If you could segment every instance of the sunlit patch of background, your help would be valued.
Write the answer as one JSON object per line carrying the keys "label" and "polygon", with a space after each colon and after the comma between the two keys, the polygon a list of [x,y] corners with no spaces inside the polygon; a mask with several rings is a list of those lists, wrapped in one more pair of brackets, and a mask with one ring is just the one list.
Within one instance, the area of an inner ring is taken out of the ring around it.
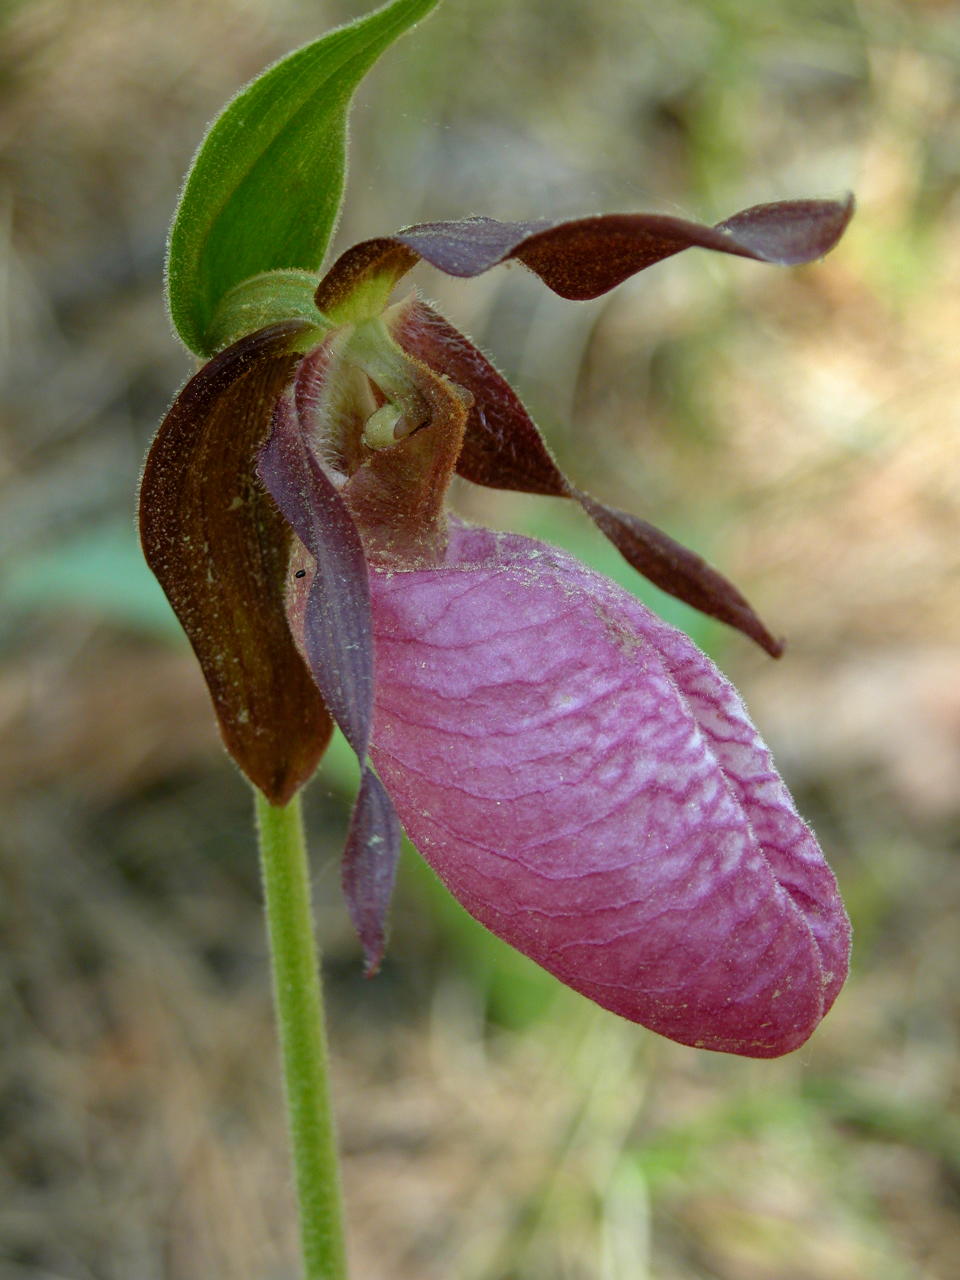
{"label": "sunlit patch of background", "polygon": [[[960,1181],[957,947],[960,793],[960,8],[949,0],[661,0],[448,0],[440,13],[388,55],[363,88],[353,119],[352,171],[338,245],[418,220],[480,212],[503,218],[645,208],[713,221],[757,201],[857,190],[860,211],[845,242],[824,264],[790,273],[689,252],[590,305],[561,303],[518,268],[460,284],[419,267],[416,282],[512,376],[575,481],[684,537],[737,580],[789,648],[781,663],[658,597],[737,680],[836,869],[856,927],[855,973],[830,1018],[807,1047],[784,1061],[761,1063],[696,1054],[600,1013],[482,934],[410,856],[405,864],[385,972],[368,984],[340,901],[336,861],[353,777],[345,751],[335,752],[307,795],[319,921],[328,967],[335,1078],[357,1280],[942,1280],[957,1274]],[[138,555],[131,516],[138,469],[153,428],[191,365],[169,334],[159,290],[164,236],[180,177],[206,121],[237,86],[290,47],[366,7],[355,0],[8,0],[0,12],[0,333],[5,369],[0,445],[3,496],[0,647],[0,1277],[4,1280],[285,1280],[293,1275],[294,1231],[247,790],[220,750],[198,671]],[[616,555],[562,502],[460,490],[456,501],[470,517],[551,538],[617,575]]]}

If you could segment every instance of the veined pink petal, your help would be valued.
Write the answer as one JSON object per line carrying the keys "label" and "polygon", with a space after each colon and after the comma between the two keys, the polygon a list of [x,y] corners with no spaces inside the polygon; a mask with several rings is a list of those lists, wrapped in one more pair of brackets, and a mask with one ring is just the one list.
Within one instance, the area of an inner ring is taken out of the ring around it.
{"label": "veined pink petal", "polygon": [[464,906],[484,925],[598,1004],[682,1043],[755,1057],[776,1057],[804,1043],[833,1001],[846,975],[850,931],[835,881],[811,832],[802,822],[735,690],[704,655],[627,593],[561,552],[526,539],[453,524],[446,564],[436,569],[371,573],[377,671],[372,757],[413,843]]}

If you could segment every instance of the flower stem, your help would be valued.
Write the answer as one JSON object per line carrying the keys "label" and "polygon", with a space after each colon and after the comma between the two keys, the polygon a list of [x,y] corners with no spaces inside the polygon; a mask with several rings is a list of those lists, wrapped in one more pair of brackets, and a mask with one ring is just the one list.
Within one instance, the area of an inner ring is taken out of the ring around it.
{"label": "flower stem", "polygon": [[274,993],[301,1230],[305,1280],[346,1280],[347,1273],[336,1143],[327,1076],[327,1051],[319,961],[312,920],[310,886],[299,795],[286,807],[274,807],[257,791],[256,810],[268,932],[272,961]]}

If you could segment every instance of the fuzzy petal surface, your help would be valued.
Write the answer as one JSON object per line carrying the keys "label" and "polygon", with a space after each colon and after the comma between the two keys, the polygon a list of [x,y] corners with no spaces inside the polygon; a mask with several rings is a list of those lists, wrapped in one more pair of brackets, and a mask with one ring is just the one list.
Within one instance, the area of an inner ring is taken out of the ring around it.
{"label": "fuzzy petal surface", "polygon": [[371,572],[377,674],[372,756],[411,840],[457,898],[486,927],[598,1004],[681,1043],[754,1057],[773,1057],[794,1050],[808,1038],[836,997],[848,969],[849,927],[833,876],[812,833],[800,817],[735,689],[695,646],[630,595],[564,553],[525,538],[452,524],[448,555],[440,568]]}

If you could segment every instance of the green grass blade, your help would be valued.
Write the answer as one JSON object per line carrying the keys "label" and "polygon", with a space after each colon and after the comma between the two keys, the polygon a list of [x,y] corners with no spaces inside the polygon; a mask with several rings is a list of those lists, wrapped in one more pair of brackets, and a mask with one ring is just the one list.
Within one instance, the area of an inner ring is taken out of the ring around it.
{"label": "green grass blade", "polygon": [[435,7],[439,0],[393,0],[368,16],[339,28],[283,58],[241,91],[212,124],[189,170],[171,230],[167,264],[168,303],[174,327],[186,346],[199,355],[211,355],[210,324],[220,299],[235,285],[261,272],[283,268],[318,271],[339,214],[346,170],[346,120],[351,97],[367,70],[396,39]]}

